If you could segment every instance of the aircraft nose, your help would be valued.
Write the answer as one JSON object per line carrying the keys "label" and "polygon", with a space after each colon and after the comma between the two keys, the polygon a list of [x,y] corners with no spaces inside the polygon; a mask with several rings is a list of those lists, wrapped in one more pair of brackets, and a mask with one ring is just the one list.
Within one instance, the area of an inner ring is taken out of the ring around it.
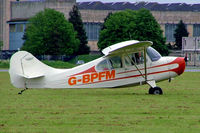
{"label": "aircraft nose", "polygon": [[180,75],[184,72],[185,68],[185,61],[183,57],[177,57],[176,62],[179,66],[176,72],[179,76]]}

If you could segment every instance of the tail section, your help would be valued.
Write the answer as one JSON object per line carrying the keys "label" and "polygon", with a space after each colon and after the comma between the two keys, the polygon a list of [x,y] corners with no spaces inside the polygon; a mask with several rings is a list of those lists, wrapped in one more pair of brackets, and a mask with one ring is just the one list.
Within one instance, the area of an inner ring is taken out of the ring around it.
{"label": "tail section", "polygon": [[16,53],[11,57],[10,63],[10,67],[9,71],[11,82],[16,88],[27,88],[26,84],[26,80],[28,79],[32,79],[41,78],[45,76],[45,73],[49,72],[54,69],[46,65],[41,62],[31,54],[25,51],[20,51]]}

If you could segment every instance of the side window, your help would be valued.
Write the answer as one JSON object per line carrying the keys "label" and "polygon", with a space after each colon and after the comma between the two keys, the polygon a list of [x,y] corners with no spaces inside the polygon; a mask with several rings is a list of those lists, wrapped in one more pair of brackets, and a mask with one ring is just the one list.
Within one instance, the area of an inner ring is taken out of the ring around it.
{"label": "side window", "polygon": [[[129,56],[124,56],[125,65],[128,67],[133,65],[133,62],[130,60],[131,56],[132,55],[127,55]],[[130,58],[129,59],[129,57],[130,57]]]}
{"label": "side window", "polygon": [[108,61],[106,60],[104,60],[100,62],[97,66],[97,70],[100,71],[105,71],[109,70],[108,63]]}
{"label": "side window", "polygon": [[150,47],[147,48],[147,53],[150,58],[152,61],[156,61],[160,59],[161,57],[160,53],[155,50],[154,48]]}
{"label": "side window", "polygon": [[132,59],[136,64],[140,64],[140,60],[139,53],[135,53],[133,54],[132,55]]}
{"label": "side window", "polygon": [[142,52],[140,52],[138,53],[139,57],[139,64],[144,64],[144,53]]}
{"label": "side window", "polygon": [[[130,57],[125,57],[125,62],[127,66],[135,65],[133,63],[133,62],[137,65],[145,63],[144,62],[144,56],[143,52],[137,52],[139,53],[134,53],[127,55]],[[130,61],[131,58],[132,61]]]}
{"label": "side window", "polygon": [[110,62],[112,69],[115,68],[113,69],[118,68],[122,68],[122,62],[121,57],[117,56],[112,57],[110,58]]}

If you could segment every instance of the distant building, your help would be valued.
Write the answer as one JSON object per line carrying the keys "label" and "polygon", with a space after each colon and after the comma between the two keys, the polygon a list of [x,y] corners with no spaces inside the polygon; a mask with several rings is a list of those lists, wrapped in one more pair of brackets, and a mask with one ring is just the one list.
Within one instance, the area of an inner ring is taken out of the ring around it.
{"label": "distant building", "polygon": [[4,49],[8,50],[10,48],[8,47],[9,41],[9,24],[8,26],[7,21],[11,20],[10,19],[10,1],[14,1],[12,0],[0,0],[0,41],[3,41],[4,44],[3,49],[6,50]]}
{"label": "distant building", "polygon": [[187,65],[198,66],[200,66],[200,37],[183,37],[182,40],[182,52],[183,56],[187,58]]}
{"label": "distant building", "polygon": [[[3,39],[4,43],[4,50],[15,50],[21,47],[23,43],[22,37],[24,33],[25,28],[29,18],[34,15],[38,12],[43,10],[46,8],[51,8],[55,9],[64,13],[66,18],[68,19],[68,14],[74,4],[77,4],[81,12],[82,18],[88,39],[88,44],[93,52],[98,50],[97,46],[97,42],[99,38],[99,32],[106,16],[111,12],[116,12],[127,9],[136,10],[143,8],[149,9],[160,25],[163,31],[163,33],[167,40],[167,42],[174,43],[175,39],[173,35],[175,30],[176,26],[181,19],[185,23],[190,37],[196,37],[200,36],[200,4],[187,4],[183,3],[167,4],[159,4],[155,2],[151,3],[139,2],[134,3],[124,2],[109,3],[95,2],[84,2],[76,3],[76,0],[22,0],[18,1],[10,0],[0,0],[0,5],[6,5],[4,6],[0,6],[0,11],[3,11],[3,13],[0,12],[0,39]],[[3,15],[3,22],[2,18]]]}
{"label": "distant building", "polygon": [[190,36],[200,36],[200,4],[187,4],[183,3],[165,4],[159,4],[155,2],[151,3],[141,2],[132,3],[126,2],[116,2],[111,3],[93,2],[84,2],[80,3],[77,3],[82,15],[83,21],[87,23],[88,29],[87,27],[86,31],[90,28],[89,32],[87,32],[89,40],[93,40],[88,43],[93,43],[94,45],[97,41],[99,35],[97,35],[97,40],[96,38],[92,38],[94,34],[99,28],[104,19],[110,11],[111,12],[115,12],[127,9],[136,10],[143,8],[149,9],[160,25],[164,35],[166,37],[166,41],[173,44],[175,41],[174,35],[174,31],[176,28],[176,26],[179,22],[181,19],[185,23]]}
{"label": "distant building", "polygon": [[7,22],[7,25],[9,25],[9,33],[6,37],[10,41],[6,42],[5,43],[4,50],[15,50],[20,49],[23,44],[24,40],[22,38],[24,34],[24,32],[26,28],[26,24],[28,23],[28,19],[33,16],[38,12],[43,10],[46,8],[51,8],[64,13],[65,17],[67,18],[69,17],[69,13],[74,5],[76,4],[76,0],[22,0],[18,1],[10,1],[10,13],[7,9],[8,14],[10,14],[10,18]]}

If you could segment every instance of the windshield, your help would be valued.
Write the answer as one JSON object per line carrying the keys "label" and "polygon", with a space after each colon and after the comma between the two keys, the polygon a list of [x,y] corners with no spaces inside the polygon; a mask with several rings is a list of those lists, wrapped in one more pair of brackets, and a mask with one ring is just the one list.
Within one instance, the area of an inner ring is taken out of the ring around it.
{"label": "windshield", "polygon": [[106,59],[102,61],[96,66],[98,67],[96,67],[98,71],[104,71],[109,70],[109,66],[107,60]]}
{"label": "windshield", "polygon": [[160,53],[155,50],[154,48],[150,47],[147,48],[147,53],[150,58],[152,61],[156,61],[160,59],[161,57]]}

